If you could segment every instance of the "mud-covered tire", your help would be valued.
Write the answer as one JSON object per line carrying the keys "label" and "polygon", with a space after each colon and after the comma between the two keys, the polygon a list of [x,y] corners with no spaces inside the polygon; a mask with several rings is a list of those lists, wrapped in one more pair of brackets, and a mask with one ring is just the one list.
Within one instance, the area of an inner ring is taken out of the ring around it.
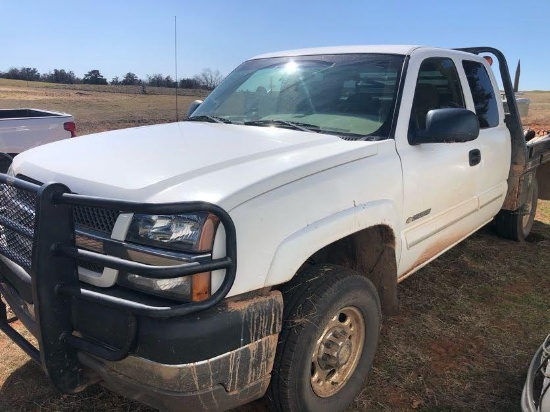
{"label": "mud-covered tire", "polygon": [[538,195],[538,183],[535,178],[530,188],[530,192],[528,196],[529,200],[516,211],[509,211],[501,210],[495,218],[495,225],[497,234],[504,238],[522,242],[530,233],[533,225],[537,207]]}
{"label": "mud-covered tire", "polygon": [[354,271],[334,265],[314,265],[282,288],[284,301],[283,328],[280,336],[267,398],[272,410],[290,412],[332,412],[343,411],[354,399],[363,387],[377,348],[382,317],[379,300],[375,287],[368,279]]}

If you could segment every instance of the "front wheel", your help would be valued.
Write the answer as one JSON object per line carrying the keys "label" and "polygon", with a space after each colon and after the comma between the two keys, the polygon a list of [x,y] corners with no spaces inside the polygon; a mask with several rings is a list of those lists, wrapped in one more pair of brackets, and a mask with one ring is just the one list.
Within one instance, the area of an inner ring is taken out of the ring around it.
{"label": "front wheel", "polygon": [[378,342],[381,320],[380,304],[376,290],[370,281],[356,272],[345,268],[331,265],[318,265],[311,268],[283,288],[284,307],[284,323],[277,350],[268,397],[272,408],[278,411],[300,411],[333,412],[345,410],[362,388],[373,361]]}

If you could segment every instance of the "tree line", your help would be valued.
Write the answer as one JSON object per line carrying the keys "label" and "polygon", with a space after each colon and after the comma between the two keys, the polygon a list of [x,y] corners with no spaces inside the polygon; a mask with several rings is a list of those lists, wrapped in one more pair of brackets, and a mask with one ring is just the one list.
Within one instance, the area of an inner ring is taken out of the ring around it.
{"label": "tree line", "polygon": [[121,85],[139,85],[143,86],[175,88],[177,83],[178,88],[195,89],[204,89],[211,90],[219,84],[223,78],[219,70],[215,70],[208,68],[203,69],[200,73],[191,78],[180,78],[177,82],[169,75],[165,76],[159,73],[150,75],[147,75],[145,79],[140,79],[135,73],[129,72],[121,77],[116,76],[109,81],[103,76],[99,70],[95,69],[89,71],[81,78],[75,75],[74,71],[67,71],[63,69],[55,69],[46,73],[40,73],[36,68],[24,67],[17,68],[13,67],[4,72],[0,71],[0,78],[12,79],[30,81],[37,81],[66,84]]}

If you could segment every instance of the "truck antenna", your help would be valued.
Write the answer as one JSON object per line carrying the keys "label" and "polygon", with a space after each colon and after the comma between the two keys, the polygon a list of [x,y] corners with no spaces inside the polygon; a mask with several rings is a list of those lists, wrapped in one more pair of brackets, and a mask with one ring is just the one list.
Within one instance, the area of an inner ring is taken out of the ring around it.
{"label": "truck antenna", "polygon": [[176,82],[175,89],[175,102],[176,118],[176,122],[179,121],[178,108],[178,74],[177,53],[177,16],[174,16],[174,41],[175,63],[175,84]]}

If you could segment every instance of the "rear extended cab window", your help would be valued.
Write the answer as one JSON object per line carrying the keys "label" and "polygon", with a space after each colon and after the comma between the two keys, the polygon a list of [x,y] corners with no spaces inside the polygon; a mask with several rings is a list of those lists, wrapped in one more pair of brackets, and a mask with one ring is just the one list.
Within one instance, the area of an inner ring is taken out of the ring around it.
{"label": "rear extended cab window", "polygon": [[468,82],[475,107],[476,114],[478,118],[481,129],[495,127],[499,125],[499,115],[496,97],[494,91],[489,75],[485,67],[479,62],[468,60],[464,60],[462,63]]}

